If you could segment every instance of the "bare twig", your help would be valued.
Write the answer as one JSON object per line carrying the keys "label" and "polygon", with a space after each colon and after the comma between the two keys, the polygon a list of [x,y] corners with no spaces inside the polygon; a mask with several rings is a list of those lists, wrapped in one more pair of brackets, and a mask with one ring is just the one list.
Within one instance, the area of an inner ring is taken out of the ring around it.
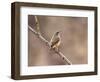
{"label": "bare twig", "polygon": [[37,16],[35,16],[36,28],[37,33],[41,34],[40,33],[40,29],[39,22]]}
{"label": "bare twig", "polygon": [[[47,46],[48,44],[49,49],[51,47],[50,42],[46,40],[43,36],[32,28],[33,27],[28,26],[28,27],[37,37],[38,35],[38,39],[39,38],[44,42],[45,42]],[[61,52],[54,49],[52,50],[61,57],[66,63],[66,64],[71,65],[72,64],[69,60],[69,59],[64,56],[62,52],[61,54]]]}
{"label": "bare twig", "polygon": [[32,28],[33,27],[28,26],[29,29],[42,40],[48,45],[49,45],[49,42],[42,36],[40,35],[42,34],[40,34]]}
{"label": "bare twig", "polygon": [[65,56],[63,55],[64,54],[59,51],[54,50],[56,54],[57,53],[64,61],[66,61],[68,65],[72,65],[71,61]]}

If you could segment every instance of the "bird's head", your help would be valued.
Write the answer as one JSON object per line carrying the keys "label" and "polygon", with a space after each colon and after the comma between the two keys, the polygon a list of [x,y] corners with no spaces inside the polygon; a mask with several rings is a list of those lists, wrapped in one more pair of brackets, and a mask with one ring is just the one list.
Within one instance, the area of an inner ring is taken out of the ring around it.
{"label": "bird's head", "polygon": [[59,31],[55,33],[57,34],[55,35],[59,35],[61,32],[61,31]]}

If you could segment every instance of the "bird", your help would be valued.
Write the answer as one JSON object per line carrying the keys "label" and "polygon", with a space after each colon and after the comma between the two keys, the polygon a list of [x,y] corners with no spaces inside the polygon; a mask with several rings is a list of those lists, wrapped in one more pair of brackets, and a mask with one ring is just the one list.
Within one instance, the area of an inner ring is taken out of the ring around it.
{"label": "bird", "polygon": [[57,49],[55,50],[59,51],[59,47],[61,43],[60,31],[57,31],[52,37],[50,43],[51,45],[51,49]]}

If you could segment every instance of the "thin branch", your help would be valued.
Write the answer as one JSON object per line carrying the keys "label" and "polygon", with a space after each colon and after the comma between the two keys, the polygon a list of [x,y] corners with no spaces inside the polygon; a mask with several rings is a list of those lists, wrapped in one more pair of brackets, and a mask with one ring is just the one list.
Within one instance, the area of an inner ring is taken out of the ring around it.
{"label": "thin branch", "polygon": [[[32,27],[28,26],[28,27],[37,37],[38,35],[38,39],[39,38],[48,45],[49,49],[50,47],[51,49],[50,42],[46,40],[43,36],[33,29]],[[61,52],[54,49],[52,50],[61,57],[66,63],[66,64],[71,65],[72,64],[69,60],[69,59],[64,56],[62,52],[61,54]]]}
{"label": "thin branch", "polygon": [[36,30],[40,35],[40,30],[39,21],[36,15],[35,17],[36,26]]}
{"label": "thin branch", "polygon": [[54,50],[56,54],[57,53],[64,61],[66,61],[68,65],[72,65],[71,61],[64,55],[62,55],[64,54],[59,51]]}
{"label": "thin branch", "polygon": [[42,36],[41,35],[41,34],[34,30],[32,27],[28,26],[29,29],[37,36],[47,44],[49,45],[49,42]]}

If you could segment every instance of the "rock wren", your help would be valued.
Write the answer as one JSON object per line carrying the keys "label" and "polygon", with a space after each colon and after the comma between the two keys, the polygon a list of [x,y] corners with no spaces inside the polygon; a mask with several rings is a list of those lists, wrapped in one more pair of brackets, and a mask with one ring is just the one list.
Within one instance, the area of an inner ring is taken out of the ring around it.
{"label": "rock wren", "polygon": [[51,40],[51,48],[54,49],[58,49],[56,50],[60,49],[58,48],[61,42],[60,32],[56,32],[53,36]]}

